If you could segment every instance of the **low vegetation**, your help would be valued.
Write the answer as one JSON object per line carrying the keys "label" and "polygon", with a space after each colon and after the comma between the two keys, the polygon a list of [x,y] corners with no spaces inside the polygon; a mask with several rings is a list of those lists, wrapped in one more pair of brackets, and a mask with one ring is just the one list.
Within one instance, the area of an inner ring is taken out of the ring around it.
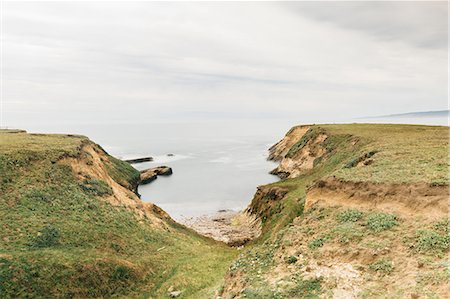
{"label": "low vegetation", "polygon": [[[392,184],[398,188],[403,184],[425,184],[430,187],[448,185],[448,127],[438,127],[396,125],[328,125],[312,126],[287,152],[285,157],[291,159],[303,150],[309,152],[311,143],[320,133],[328,136],[321,145],[325,149],[320,157],[313,157],[312,168],[302,171],[298,176],[270,184],[271,188],[281,188],[288,191],[276,205],[259,201],[252,207],[257,207],[256,213],[266,214],[261,240],[254,243],[249,251],[244,251],[238,259],[240,267],[231,270],[241,283],[245,282],[246,295],[251,293],[256,298],[331,298],[334,292],[345,298],[394,298],[421,297],[444,298],[450,290],[442,285],[445,281],[447,264],[444,256],[449,253],[448,219],[426,218],[427,210],[417,210],[415,215],[400,215],[401,210],[388,212],[378,210],[376,205],[358,205],[358,187],[349,198],[350,206],[340,205],[338,200],[329,206],[317,204],[304,210],[308,192],[315,188],[323,188],[327,183],[325,178],[330,177],[341,182],[355,182],[355,186],[373,186],[378,189]],[[233,297],[247,298],[231,287],[230,281],[224,288],[223,298]]]}
{"label": "low vegetation", "polygon": [[369,215],[367,220],[367,224],[366,224],[369,229],[375,232],[381,232],[381,231],[389,229],[397,225],[397,216],[389,214],[381,213],[374,213],[370,215]]}
{"label": "low vegetation", "polygon": [[75,297],[82,298],[142,295],[161,298],[167,297],[169,287],[183,292],[184,296],[207,297],[213,294],[223,277],[228,266],[235,255],[235,250],[197,235],[173,222],[163,221],[164,227],[155,223],[155,218],[141,218],[124,206],[114,206],[106,199],[114,193],[111,186],[101,178],[75,172],[66,158],[79,159],[79,165],[94,160],[91,154],[84,152],[83,145],[92,145],[102,158],[87,167],[97,167],[98,162],[105,166],[113,179],[122,185],[132,187],[139,173],[127,164],[109,156],[84,137],[60,135],[34,135],[23,133],[5,133],[0,130],[0,228],[0,298],[13,298]]}
{"label": "low vegetation", "polygon": [[338,221],[342,223],[347,222],[355,222],[359,220],[363,217],[363,213],[360,211],[356,209],[347,209],[337,215],[336,218]]}
{"label": "low vegetation", "polygon": [[[418,210],[413,215],[397,210],[389,210],[387,201],[382,211],[375,200],[371,205],[359,204],[357,187],[350,196],[327,205],[320,201],[308,206],[308,193],[330,177],[344,183],[353,182],[356,186],[401,187],[403,183],[424,188],[440,188],[448,185],[448,127],[355,124],[313,126],[285,152],[288,158],[299,157],[318,136],[327,136],[320,145],[320,157],[311,157],[311,167],[300,172],[298,176],[269,185],[254,201],[250,210],[262,220],[262,237],[239,249],[234,249],[202,237],[159,215],[137,214],[123,203],[117,204],[110,200],[120,186],[134,191],[140,174],[129,165],[108,155],[85,137],[61,135],[33,135],[22,132],[1,131],[0,154],[0,239],[0,297],[98,297],[167,298],[170,290],[180,291],[179,298],[302,298],[332,297],[336,293],[346,298],[357,297],[374,298],[445,297],[449,290],[445,283],[448,278],[449,218],[426,214],[428,210]],[[105,167],[108,177],[93,176],[83,172],[84,167]],[[88,143],[96,152],[86,153],[82,148]],[[84,164],[74,172],[73,159]],[[138,202],[138,198],[131,192],[129,201]]]}
{"label": "low vegetation", "polygon": [[389,274],[394,270],[394,266],[392,262],[392,261],[385,259],[381,259],[369,265],[369,269],[378,273],[385,275]]}

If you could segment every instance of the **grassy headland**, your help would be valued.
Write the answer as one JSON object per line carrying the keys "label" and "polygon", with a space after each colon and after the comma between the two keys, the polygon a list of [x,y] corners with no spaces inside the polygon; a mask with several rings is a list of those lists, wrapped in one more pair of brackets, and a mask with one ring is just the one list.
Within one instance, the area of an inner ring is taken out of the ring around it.
{"label": "grassy headland", "polygon": [[448,127],[430,126],[353,124],[301,126],[292,128],[282,141],[271,148],[271,158],[280,162],[275,172],[284,178],[279,182],[260,187],[246,211],[262,221],[262,236],[246,246],[240,252],[200,236],[172,221],[165,212],[150,203],[144,204],[134,193],[139,173],[128,164],[109,156],[97,145],[82,136],[28,134],[20,131],[0,131],[0,220],[2,229],[0,233],[0,297],[113,297],[166,298],[169,290],[181,290],[180,298],[214,298],[217,293],[224,298],[375,298],[444,298],[449,293],[448,246],[449,242],[448,197]]}
{"label": "grassy headland", "polygon": [[17,297],[106,297],[123,295],[134,297],[143,295],[161,298],[168,297],[168,288],[181,291],[184,297],[194,297],[214,293],[235,253],[233,249],[200,236],[174,222],[155,206],[145,206],[133,192],[139,172],[126,163],[107,155],[101,148],[82,136],[28,134],[24,132],[0,131],[0,175],[1,179],[0,196],[0,298]]}
{"label": "grassy headland", "polygon": [[227,276],[224,296],[244,298],[309,298],[337,296],[341,298],[401,298],[418,297],[445,298],[450,290],[448,286],[450,275],[448,263],[449,228],[448,211],[448,169],[449,127],[405,125],[350,124],[346,125],[318,125],[293,127],[283,140],[271,148],[271,158],[281,163],[274,172],[285,178],[281,181],[260,187],[247,211],[256,215],[263,221],[263,235],[251,247],[234,262]]}

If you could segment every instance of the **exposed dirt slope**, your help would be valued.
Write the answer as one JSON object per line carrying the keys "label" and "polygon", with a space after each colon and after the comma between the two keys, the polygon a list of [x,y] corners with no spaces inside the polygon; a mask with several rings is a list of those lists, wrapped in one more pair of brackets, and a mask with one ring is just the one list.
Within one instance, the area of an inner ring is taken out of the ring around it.
{"label": "exposed dirt slope", "polygon": [[362,209],[374,209],[385,212],[394,213],[402,217],[421,217],[433,220],[437,220],[441,218],[449,215],[449,186],[434,186],[425,183],[407,184],[388,184],[365,182],[347,182],[334,178],[330,177],[326,179],[317,181],[307,192],[305,204],[305,211],[314,206],[330,207],[337,206]]}
{"label": "exposed dirt slope", "polygon": [[111,195],[99,197],[100,200],[104,200],[115,206],[122,206],[133,212],[140,218],[145,217],[155,224],[163,227],[167,227],[166,221],[172,221],[169,215],[159,207],[149,202],[143,202],[133,190],[133,186],[122,186],[111,177],[106,167],[110,162],[107,154],[99,147],[92,143],[86,143],[81,147],[80,154],[76,157],[70,157],[62,159],[60,163],[69,165],[73,170],[80,182],[86,179],[95,179],[104,181],[111,187],[113,192]]}
{"label": "exposed dirt slope", "polygon": [[450,273],[448,269],[449,235],[448,128],[438,127],[395,125],[316,125],[295,127],[279,142],[270,149],[270,159],[279,161],[279,166],[272,172],[284,179],[279,182],[260,187],[247,211],[261,218],[263,225],[263,234],[259,242],[242,254],[229,270],[222,295],[227,298],[448,298]]}

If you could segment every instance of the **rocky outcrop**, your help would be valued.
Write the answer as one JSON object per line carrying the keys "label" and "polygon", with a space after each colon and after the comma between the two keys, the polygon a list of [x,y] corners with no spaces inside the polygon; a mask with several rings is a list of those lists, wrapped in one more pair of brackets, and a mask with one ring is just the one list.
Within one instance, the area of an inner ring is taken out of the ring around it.
{"label": "rocky outcrop", "polygon": [[146,162],[150,162],[153,161],[153,157],[141,157],[143,158],[129,159],[123,161],[127,162],[131,164],[134,164]]}
{"label": "rocky outcrop", "polygon": [[171,168],[167,166],[160,166],[141,171],[140,182],[140,184],[146,184],[151,182],[158,178],[156,177],[159,175],[167,176],[172,174],[173,172]]}
{"label": "rocky outcrop", "polygon": [[306,171],[312,169],[314,166],[322,161],[327,152],[324,142],[328,137],[323,129],[306,126],[300,126],[292,128],[283,139],[272,147],[269,149],[269,159],[280,162],[279,166],[270,172],[272,174],[277,175],[281,178],[293,178],[297,177]]}
{"label": "rocky outcrop", "polygon": [[310,126],[297,126],[294,127],[286,133],[285,137],[269,149],[269,153],[268,160],[273,161],[279,161],[283,159],[286,155],[291,147],[309,130]]}
{"label": "rocky outcrop", "polygon": [[264,222],[273,214],[279,212],[276,210],[280,207],[279,204],[284,198],[287,193],[288,193],[288,189],[276,186],[268,185],[258,187],[257,191],[254,196],[251,203],[245,212],[256,217]]}

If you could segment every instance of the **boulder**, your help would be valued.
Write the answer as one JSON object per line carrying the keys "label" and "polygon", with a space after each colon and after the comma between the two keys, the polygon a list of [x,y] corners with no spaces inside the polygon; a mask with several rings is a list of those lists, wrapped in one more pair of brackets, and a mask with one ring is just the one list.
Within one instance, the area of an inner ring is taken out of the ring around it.
{"label": "boulder", "polygon": [[149,183],[153,181],[157,178],[158,175],[162,175],[167,176],[172,174],[173,173],[171,168],[167,166],[158,166],[160,167],[156,167],[144,170],[140,172],[140,184],[145,184]]}
{"label": "boulder", "polygon": [[173,173],[171,168],[167,166],[161,166],[157,167],[153,168],[153,169],[156,173],[158,175],[166,175],[164,176],[171,175]]}
{"label": "boulder", "polygon": [[141,172],[140,177],[140,184],[146,184],[151,182],[157,179],[157,173],[151,170],[149,170]]}

